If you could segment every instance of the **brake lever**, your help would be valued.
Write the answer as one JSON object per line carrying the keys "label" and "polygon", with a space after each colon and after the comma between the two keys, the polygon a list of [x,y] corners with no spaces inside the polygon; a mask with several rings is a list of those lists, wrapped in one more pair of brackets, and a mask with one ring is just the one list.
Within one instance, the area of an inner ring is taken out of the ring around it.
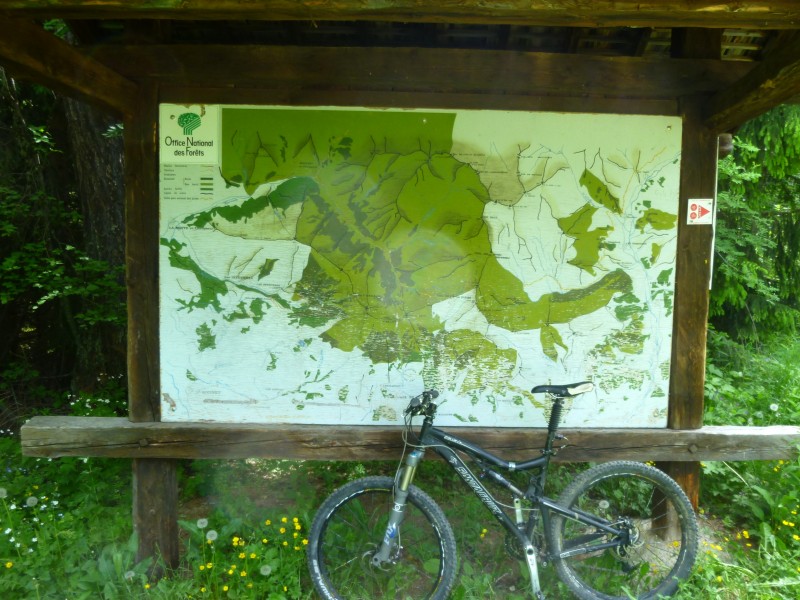
{"label": "brake lever", "polygon": [[427,406],[431,401],[439,396],[438,390],[433,389],[423,391],[423,392],[419,395],[411,399],[410,403],[404,412],[404,414],[410,414],[412,415],[419,414],[424,411],[416,409]]}

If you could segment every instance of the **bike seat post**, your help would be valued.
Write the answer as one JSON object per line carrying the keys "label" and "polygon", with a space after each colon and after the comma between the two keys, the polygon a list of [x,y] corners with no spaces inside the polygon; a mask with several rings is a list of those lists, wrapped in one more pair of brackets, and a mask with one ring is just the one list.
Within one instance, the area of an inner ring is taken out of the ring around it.
{"label": "bike seat post", "polygon": [[559,425],[563,409],[563,397],[556,395],[551,395],[551,399],[553,400],[553,404],[548,425],[548,433],[544,450],[544,453],[550,457],[553,453],[552,448],[557,435]]}

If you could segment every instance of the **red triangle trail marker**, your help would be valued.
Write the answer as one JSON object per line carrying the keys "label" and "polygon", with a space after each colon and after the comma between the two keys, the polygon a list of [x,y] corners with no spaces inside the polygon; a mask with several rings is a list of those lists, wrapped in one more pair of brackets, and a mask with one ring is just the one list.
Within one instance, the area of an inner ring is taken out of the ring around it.
{"label": "red triangle trail marker", "polygon": [[714,203],[713,199],[688,199],[687,224],[692,225],[713,225],[714,217],[713,207]]}

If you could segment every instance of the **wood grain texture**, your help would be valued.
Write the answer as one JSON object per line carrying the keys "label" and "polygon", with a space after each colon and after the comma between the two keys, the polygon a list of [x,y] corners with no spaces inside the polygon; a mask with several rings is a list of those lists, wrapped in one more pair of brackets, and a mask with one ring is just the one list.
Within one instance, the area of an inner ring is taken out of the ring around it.
{"label": "wood grain texture", "polygon": [[282,93],[359,91],[366,92],[475,95],[479,96],[560,97],[584,100],[584,112],[591,112],[595,99],[650,100],[674,100],[681,96],[701,93],[712,94],[733,84],[753,68],[753,64],[707,60],[670,60],[629,57],[613,57],[445,48],[385,48],[241,45],[211,45],[115,45],[95,46],[88,50],[93,58],[134,80],[153,79],[171,87],[227,87],[231,91],[227,103],[237,103],[237,91],[252,88],[272,89]]}
{"label": "wood grain texture", "polygon": [[796,34],[780,45],[752,70],[743,77],[730,86],[717,92],[708,102],[705,113],[706,125],[719,132],[728,131],[782,103],[795,99],[800,93],[800,34]]}
{"label": "wood grain texture", "polygon": [[800,5],[794,0],[759,1],[671,0],[642,2],[635,0],[505,0],[501,2],[487,2],[483,0],[438,0],[434,2],[416,0],[87,0],[0,0],[0,11],[36,17],[131,19],[238,19],[271,20],[365,20],[421,22],[483,23],[601,27],[641,26],[650,27],[744,27],[774,29],[790,29],[800,26]]}
{"label": "wood grain texture", "polygon": [[[252,457],[325,460],[389,460],[398,458],[402,448],[401,427],[365,426],[338,427],[319,425],[133,422],[123,418],[36,416],[22,427],[22,448],[25,455],[43,457],[79,456],[194,459],[199,458],[247,458]],[[781,426],[767,427],[705,427],[694,430],[642,429],[563,429],[569,444],[556,456],[559,461],[598,461],[618,459],[669,461],[727,460],[732,461],[785,459],[796,456],[800,437],[800,427]],[[508,460],[521,460],[537,456],[544,442],[546,430],[537,428],[470,428],[444,428],[449,432],[473,440]]]}
{"label": "wood grain texture", "polygon": [[0,17],[0,63],[16,77],[24,78],[65,94],[85,101],[118,115],[131,114],[135,109],[136,85],[101,63],[81,53],[34,22],[21,19],[8,19]]}
{"label": "wood grain texture", "polygon": [[532,94],[528,95],[498,94],[491,91],[484,93],[433,93],[393,91],[280,89],[265,87],[213,86],[174,86],[164,83],[160,88],[159,102],[179,104],[236,104],[303,106],[315,107],[322,106],[470,110],[493,110],[612,114],[658,115],[676,116],[679,112],[677,99],[643,99],[553,96]]}
{"label": "wood grain texture", "polygon": [[128,327],[127,342],[129,414],[133,421],[152,421],[160,419],[158,280],[158,237],[159,213],[157,179],[158,170],[157,153],[157,85],[151,82],[141,84],[140,92],[132,99],[140,109],[127,118],[124,124],[125,159],[126,231],[126,262]]}
{"label": "wood grain texture", "polygon": [[675,285],[672,352],[669,399],[668,427],[678,429],[700,428],[703,422],[706,340],[713,237],[713,225],[687,225],[690,199],[716,199],[717,135],[702,123],[702,104],[691,97],[683,103],[683,123]]}
{"label": "wood grain texture", "polygon": [[[178,505],[177,460],[169,459],[135,458],[133,462],[133,522],[134,530],[138,535],[137,563],[149,557],[156,557],[163,560],[163,566],[170,570],[179,567],[180,557],[178,522]],[[157,560],[151,568],[150,577],[157,578],[163,575],[161,564]]]}

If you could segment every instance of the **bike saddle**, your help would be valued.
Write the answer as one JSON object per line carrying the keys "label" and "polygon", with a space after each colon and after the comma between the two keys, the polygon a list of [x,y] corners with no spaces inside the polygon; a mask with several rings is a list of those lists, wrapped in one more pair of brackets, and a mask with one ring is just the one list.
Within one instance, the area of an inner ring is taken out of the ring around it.
{"label": "bike saddle", "polygon": [[587,381],[578,383],[563,385],[542,385],[534,387],[531,391],[533,393],[548,393],[557,396],[566,397],[570,397],[592,391],[594,388],[594,383]]}

